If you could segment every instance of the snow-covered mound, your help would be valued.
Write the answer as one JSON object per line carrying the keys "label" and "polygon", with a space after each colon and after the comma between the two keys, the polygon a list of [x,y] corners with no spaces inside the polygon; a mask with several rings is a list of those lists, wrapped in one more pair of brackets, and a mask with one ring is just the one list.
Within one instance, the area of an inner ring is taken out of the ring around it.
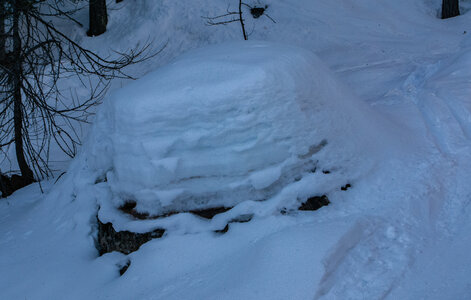
{"label": "snow-covered mound", "polygon": [[174,62],[112,94],[104,104],[98,116],[85,155],[90,168],[104,172],[111,191],[115,208],[129,201],[138,203],[135,210],[155,215],[221,206],[230,207],[247,200],[257,201],[269,199],[289,184],[299,180],[319,168],[340,168],[347,165],[353,170],[360,161],[365,167],[365,150],[371,147],[375,134],[372,130],[371,111],[343,89],[313,53],[299,48],[263,42],[243,42],[210,47],[188,53]]}

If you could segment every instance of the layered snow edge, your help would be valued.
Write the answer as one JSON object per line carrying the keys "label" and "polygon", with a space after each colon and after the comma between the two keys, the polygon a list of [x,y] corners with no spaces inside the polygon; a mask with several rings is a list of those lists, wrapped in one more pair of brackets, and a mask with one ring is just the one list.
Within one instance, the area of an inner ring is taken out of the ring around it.
{"label": "layered snow edge", "polygon": [[[141,226],[130,225],[138,222],[116,212],[117,208],[129,202],[136,202],[136,211],[152,216],[215,207],[233,207],[240,204],[239,213],[271,214],[276,211],[293,209],[309,197],[324,194],[337,187],[338,183],[358,176],[375,161],[375,153],[380,151],[376,141],[381,126],[367,105],[350,94],[312,52],[300,48],[264,42],[246,42],[213,46],[190,52],[164,67],[112,94],[105,102],[98,113],[92,132],[80,158],[88,171],[98,175],[100,194],[99,200],[101,220],[122,224],[124,228],[142,231]],[[323,170],[336,170],[327,177]],[[154,224],[170,221],[150,220]],[[229,220],[235,212],[225,214]],[[186,218],[176,215],[173,219]]]}

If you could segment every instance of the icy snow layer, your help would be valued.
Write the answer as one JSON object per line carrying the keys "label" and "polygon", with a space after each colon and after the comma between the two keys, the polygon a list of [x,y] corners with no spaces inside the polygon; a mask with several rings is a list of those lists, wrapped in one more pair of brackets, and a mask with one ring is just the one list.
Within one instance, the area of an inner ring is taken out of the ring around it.
{"label": "icy snow layer", "polygon": [[[263,42],[248,41],[204,48],[187,54],[172,63],[113,93],[102,107],[84,155],[91,169],[105,174],[116,207],[127,201],[135,201],[139,212],[161,215],[173,211],[183,211],[220,206],[231,207],[243,201],[267,200],[289,184],[311,175],[318,167],[335,168],[348,180],[352,180],[375,160],[375,141],[380,135],[380,127],[369,108],[346,91],[313,53],[303,49]],[[325,189],[306,196],[321,195],[329,191]],[[315,185],[316,178],[310,178],[311,185]]]}

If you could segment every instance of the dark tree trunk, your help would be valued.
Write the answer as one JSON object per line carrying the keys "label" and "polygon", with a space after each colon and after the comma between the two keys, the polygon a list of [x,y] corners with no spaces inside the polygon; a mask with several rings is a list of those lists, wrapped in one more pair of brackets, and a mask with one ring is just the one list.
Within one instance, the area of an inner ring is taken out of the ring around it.
{"label": "dark tree trunk", "polygon": [[5,0],[0,0],[0,61],[2,61],[5,59],[6,51],[6,41],[5,22],[6,15],[5,8]]}
{"label": "dark tree trunk", "polygon": [[105,32],[108,20],[107,13],[106,0],[89,0],[89,29],[87,33],[88,36],[97,36]]}
{"label": "dark tree trunk", "polygon": [[443,0],[442,3],[442,19],[444,19],[454,17],[460,15],[459,6],[459,0]]}
{"label": "dark tree trunk", "polygon": [[[5,31],[5,5],[4,0],[0,0],[0,61],[2,64],[5,58],[6,50],[5,46],[6,46],[5,40],[6,42]],[[4,176],[0,170],[0,192],[2,193],[2,197],[6,197],[7,191],[7,189],[6,184],[4,180]]]}
{"label": "dark tree trunk", "polygon": [[32,171],[28,165],[24,155],[23,140],[23,115],[22,96],[21,92],[22,86],[22,80],[21,73],[22,75],[21,41],[19,30],[19,23],[21,7],[21,0],[16,0],[13,13],[13,21],[12,25],[13,33],[13,60],[12,73],[10,76],[13,90],[14,112],[14,133],[15,147],[17,160],[23,179],[28,183],[34,182],[34,176]]}
{"label": "dark tree trunk", "polygon": [[6,184],[5,180],[6,176],[3,175],[0,170],[0,187],[1,197],[7,197],[8,195],[7,187]]}

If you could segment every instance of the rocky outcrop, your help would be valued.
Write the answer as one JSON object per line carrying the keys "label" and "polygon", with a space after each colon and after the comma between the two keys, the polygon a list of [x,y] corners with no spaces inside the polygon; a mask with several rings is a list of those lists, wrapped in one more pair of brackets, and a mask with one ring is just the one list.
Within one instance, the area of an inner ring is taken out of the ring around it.
{"label": "rocky outcrop", "polygon": [[166,230],[162,229],[155,229],[154,231],[145,233],[136,233],[128,231],[115,231],[111,223],[102,223],[97,216],[98,228],[97,248],[100,255],[114,251],[120,252],[124,254],[128,254],[133,252],[139,249],[141,245],[147,242],[152,239],[157,238],[161,238]]}
{"label": "rocky outcrop", "polygon": [[307,211],[311,211],[316,210],[324,206],[325,206],[329,205],[330,201],[326,195],[321,195],[323,196],[316,196],[308,198],[305,202],[304,201],[298,209],[298,210]]}

